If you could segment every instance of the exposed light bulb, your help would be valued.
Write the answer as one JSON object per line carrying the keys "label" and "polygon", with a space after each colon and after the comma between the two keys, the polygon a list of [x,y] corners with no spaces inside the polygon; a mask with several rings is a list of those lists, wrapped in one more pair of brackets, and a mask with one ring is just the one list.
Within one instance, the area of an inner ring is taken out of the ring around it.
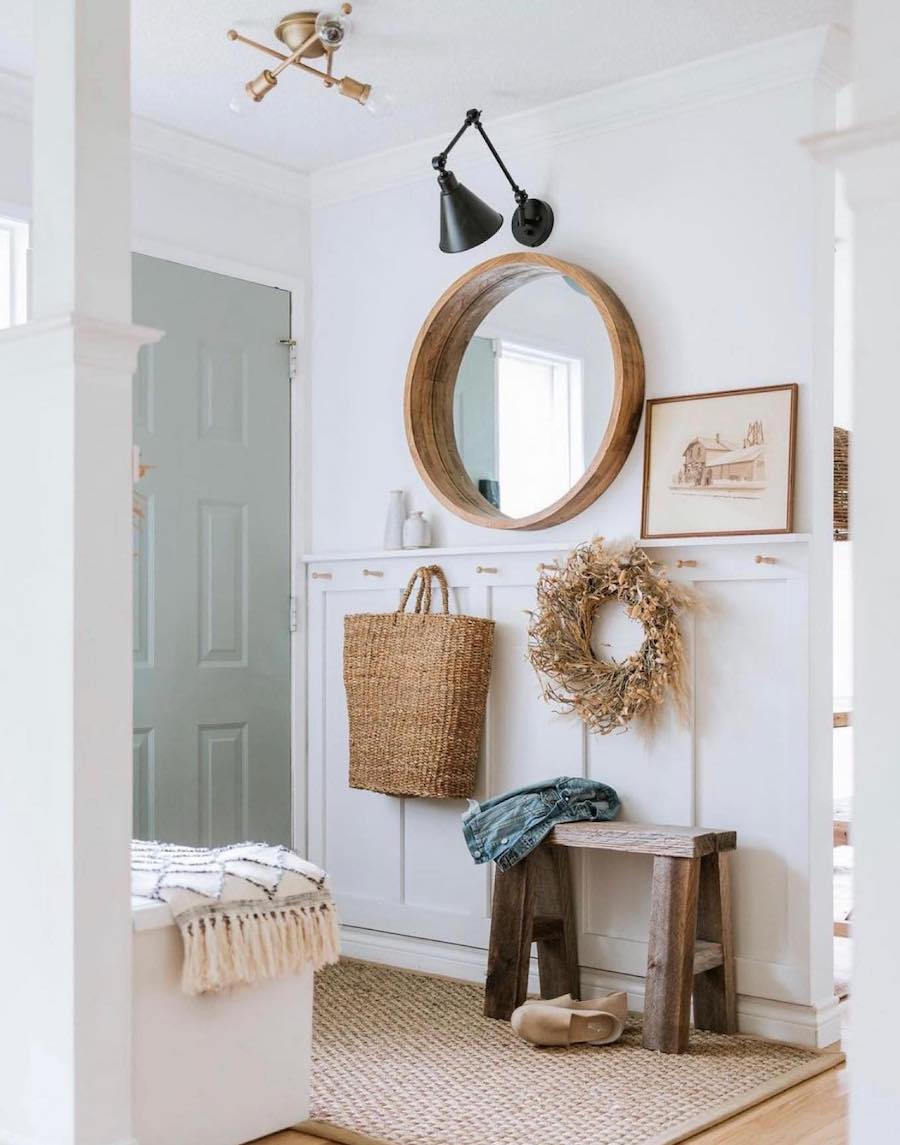
{"label": "exposed light bulb", "polygon": [[381,85],[372,86],[364,104],[365,108],[374,116],[379,118],[391,116],[396,110],[397,99],[395,93],[390,89]]}
{"label": "exposed light bulb", "polygon": [[229,111],[238,117],[244,117],[247,113],[248,109],[252,106],[252,101],[246,90],[246,85],[243,81],[234,87],[227,104]]}
{"label": "exposed light bulb", "polygon": [[352,27],[352,23],[348,15],[343,12],[323,11],[317,15],[315,24],[316,32],[322,45],[329,51],[334,51],[342,45],[350,34]]}

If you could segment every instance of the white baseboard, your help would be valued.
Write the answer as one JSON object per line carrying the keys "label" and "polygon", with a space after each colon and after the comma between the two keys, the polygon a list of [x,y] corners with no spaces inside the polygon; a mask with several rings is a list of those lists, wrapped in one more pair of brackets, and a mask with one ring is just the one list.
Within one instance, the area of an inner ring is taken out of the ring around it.
{"label": "white baseboard", "polygon": [[[483,949],[345,926],[342,930],[342,951],[346,957],[478,983],[485,982],[487,952]],[[813,1048],[823,1048],[840,1040],[843,1005],[836,1000],[823,1006],[805,1005],[741,995],[738,999],[739,1032]],[[581,967],[582,994],[627,991],[630,1010],[640,1012],[644,1009],[644,978],[612,973],[588,967]],[[529,992],[538,993],[537,962],[533,957],[529,980]]]}

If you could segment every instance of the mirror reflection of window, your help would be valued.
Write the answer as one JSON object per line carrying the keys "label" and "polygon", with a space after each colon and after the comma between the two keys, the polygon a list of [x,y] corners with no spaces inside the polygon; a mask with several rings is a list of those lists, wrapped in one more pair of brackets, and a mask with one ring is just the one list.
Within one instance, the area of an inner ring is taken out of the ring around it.
{"label": "mirror reflection of window", "polygon": [[563,276],[552,276],[528,283],[506,296],[485,316],[469,342],[458,369],[454,393],[454,430],[457,447],[467,475],[483,498],[508,517],[528,517],[556,502],[580,481],[598,449],[611,411],[614,373],[611,345],[606,329],[591,300]]}
{"label": "mirror reflection of window", "polygon": [[501,341],[496,353],[497,459],[500,510],[510,516],[522,517],[557,500],[581,477],[584,467],[582,400],[582,364],[580,359],[559,356]]}

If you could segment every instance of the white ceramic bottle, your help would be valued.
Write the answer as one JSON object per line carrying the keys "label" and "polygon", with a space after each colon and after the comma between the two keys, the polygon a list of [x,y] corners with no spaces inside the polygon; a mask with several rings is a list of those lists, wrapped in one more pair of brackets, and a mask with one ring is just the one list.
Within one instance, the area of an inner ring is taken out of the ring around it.
{"label": "white ceramic bottle", "polygon": [[407,516],[403,529],[403,549],[424,548],[430,545],[431,538],[430,527],[428,522],[421,511],[413,511]]}
{"label": "white ceramic bottle", "polygon": [[389,492],[389,502],[384,537],[384,548],[389,551],[403,548],[403,534],[405,519],[404,494],[402,490],[394,490]]}

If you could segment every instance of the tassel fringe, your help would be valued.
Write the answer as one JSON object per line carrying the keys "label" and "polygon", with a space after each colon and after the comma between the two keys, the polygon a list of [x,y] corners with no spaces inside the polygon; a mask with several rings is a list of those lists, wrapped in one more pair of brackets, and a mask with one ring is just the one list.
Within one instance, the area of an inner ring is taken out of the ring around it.
{"label": "tassel fringe", "polygon": [[320,902],[310,905],[284,904],[278,905],[248,904],[191,915],[179,923],[184,945],[182,988],[185,993],[192,995],[219,991],[235,985],[252,984],[298,972],[310,966],[315,970],[339,960],[340,946],[337,913],[332,902]]}

